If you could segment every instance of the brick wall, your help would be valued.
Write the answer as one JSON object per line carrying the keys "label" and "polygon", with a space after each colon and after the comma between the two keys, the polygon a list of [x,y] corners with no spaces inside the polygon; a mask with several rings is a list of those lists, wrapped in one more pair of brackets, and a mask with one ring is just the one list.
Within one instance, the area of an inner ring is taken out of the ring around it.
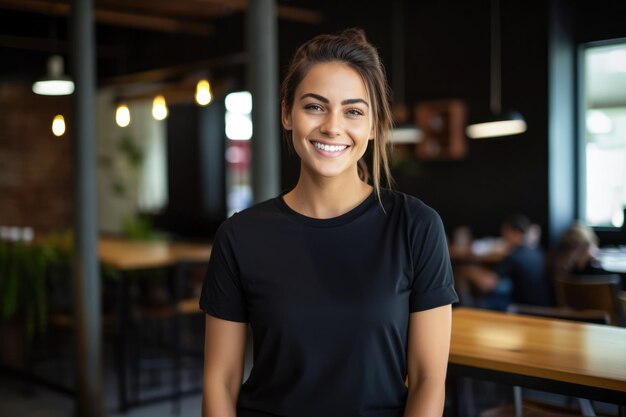
{"label": "brick wall", "polygon": [[71,102],[69,96],[57,97],[39,96],[32,93],[30,86],[11,83],[0,83],[0,225],[10,226],[33,227],[36,233],[64,230],[72,226],[72,161],[71,128],[61,137],[54,136],[51,131],[52,118],[57,114],[63,114],[68,124]]}

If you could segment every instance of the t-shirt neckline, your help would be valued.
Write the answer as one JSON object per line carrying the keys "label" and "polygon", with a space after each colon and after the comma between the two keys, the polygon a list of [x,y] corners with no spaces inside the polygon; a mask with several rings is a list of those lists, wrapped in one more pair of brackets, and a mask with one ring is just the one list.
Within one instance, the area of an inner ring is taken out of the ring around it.
{"label": "t-shirt neckline", "polygon": [[343,225],[349,223],[360,216],[372,206],[376,201],[375,190],[371,190],[373,191],[361,202],[356,206],[347,212],[335,217],[323,219],[309,217],[294,210],[285,202],[283,197],[288,191],[282,192],[279,196],[274,199],[276,204],[281,211],[290,218],[298,222],[309,226],[318,227],[333,227]]}

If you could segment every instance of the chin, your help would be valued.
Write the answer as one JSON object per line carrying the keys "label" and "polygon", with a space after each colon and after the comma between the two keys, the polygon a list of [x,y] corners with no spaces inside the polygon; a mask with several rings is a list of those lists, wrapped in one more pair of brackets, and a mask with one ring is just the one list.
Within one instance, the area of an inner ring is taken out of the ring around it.
{"label": "chin", "polygon": [[344,175],[346,171],[345,167],[328,167],[312,166],[314,167],[309,166],[307,169],[311,175],[316,177],[331,178],[338,177]]}

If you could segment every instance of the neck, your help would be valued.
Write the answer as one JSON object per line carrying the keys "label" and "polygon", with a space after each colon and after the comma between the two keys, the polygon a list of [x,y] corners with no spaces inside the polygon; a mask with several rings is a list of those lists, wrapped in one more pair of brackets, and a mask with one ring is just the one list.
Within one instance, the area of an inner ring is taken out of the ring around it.
{"label": "neck", "polygon": [[356,172],[350,176],[327,178],[309,175],[305,169],[301,169],[300,176],[296,187],[284,196],[285,202],[294,210],[306,216],[320,219],[337,217],[349,211],[360,204],[371,194],[373,187],[359,179]]}

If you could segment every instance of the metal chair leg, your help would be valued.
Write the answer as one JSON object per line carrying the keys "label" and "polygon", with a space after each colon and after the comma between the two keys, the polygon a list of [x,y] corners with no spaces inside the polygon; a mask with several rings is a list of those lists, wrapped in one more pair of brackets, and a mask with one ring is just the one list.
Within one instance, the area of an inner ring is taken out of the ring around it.
{"label": "metal chair leg", "polygon": [[513,389],[514,404],[515,416],[518,417],[522,417],[523,412],[522,409],[523,405],[522,400],[522,387],[518,386],[514,386]]}
{"label": "metal chair leg", "polygon": [[595,411],[592,405],[590,400],[581,398],[576,399],[578,400],[579,406],[583,416],[586,417],[595,417],[596,415]]}

